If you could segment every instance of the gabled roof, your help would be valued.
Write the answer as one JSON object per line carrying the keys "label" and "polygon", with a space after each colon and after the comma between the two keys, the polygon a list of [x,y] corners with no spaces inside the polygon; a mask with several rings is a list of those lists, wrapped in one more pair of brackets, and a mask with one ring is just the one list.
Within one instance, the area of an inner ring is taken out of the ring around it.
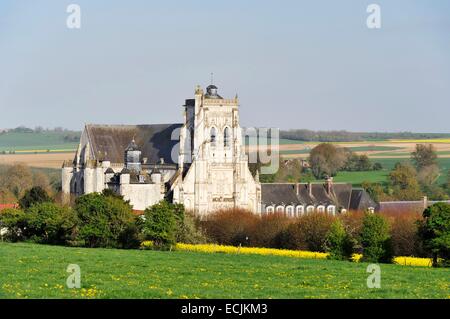
{"label": "gabled roof", "polygon": [[351,198],[349,208],[350,210],[359,211],[365,210],[369,208],[370,207],[374,208],[378,210],[379,208],[379,204],[375,203],[371,198],[367,192],[362,189],[353,189],[351,193]]}
{"label": "gabled roof", "polygon": [[[179,134],[174,134],[172,140],[172,135],[174,131],[180,128],[182,124],[137,125],[94,125],[90,124],[85,127],[91,147],[93,158],[95,160],[108,160],[114,163],[124,163],[124,152],[134,138],[136,146],[142,152],[141,159],[147,158],[147,163],[158,163],[162,157],[165,163],[172,164],[177,158],[172,159],[172,149],[177,145]],[[175,157],[177,157],[178,150],[174,150]]]}

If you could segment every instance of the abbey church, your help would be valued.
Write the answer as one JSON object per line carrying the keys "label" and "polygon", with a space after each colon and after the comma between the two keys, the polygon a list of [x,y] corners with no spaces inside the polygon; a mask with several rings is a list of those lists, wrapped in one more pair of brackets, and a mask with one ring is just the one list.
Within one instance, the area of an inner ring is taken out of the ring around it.
{"label": "abbey church", "polygon": [[263,184],[259,182],[259,174],[253,176],[249,168],[249,160],[245,150],[242,130],[239,124],[239,98],[226,99],[220,96],[216,86],[210,84],[205,92],[200,87],[196,88],[194,98],[185,100],[182,124],[148,125],[86,125],[73,161],[64,163],[62,170],[62,187],[65,198],[109,189],[129,200],[134,210],[143,211],[148,207],[165,199],[172,202],[185,204],[185,209],[204,216],[220,209],[240,208],[259,213],[283,212],[293,217],[309,212],[320,211],[335,214],[349,210],[375,209],[376,205],[363,190],[353,189],[351,185],[334,183],[331,178],[324,183]]}

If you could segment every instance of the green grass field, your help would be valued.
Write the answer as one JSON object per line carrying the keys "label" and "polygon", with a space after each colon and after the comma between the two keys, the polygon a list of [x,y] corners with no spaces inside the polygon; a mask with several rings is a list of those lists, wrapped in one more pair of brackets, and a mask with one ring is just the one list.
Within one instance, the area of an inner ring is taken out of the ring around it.
{"label": "green grass field", "polygon": [[8,152],[11,151],[35,151],[58,150],[67,150],[74,151],[79,143],[67,142],[64,139],[65,132],[60,132],[27,133],[12,132],[0,134],[0,152],[4,151]]}
{"label": "green grass field", "polygon": [[[168,252],[71,248],[24,244],[0,243],[0,298],[200,298],[450,298],[450,269],[438,269],[392,265],[381,265],[381,289],[368,289],[366,283],[369,274],[365,272],[368,264],[321,260],[315,260],[270,256],[193,253],[187,252]],[[70,263],[80,265],[82,289],[66,289],[67,267]]]}

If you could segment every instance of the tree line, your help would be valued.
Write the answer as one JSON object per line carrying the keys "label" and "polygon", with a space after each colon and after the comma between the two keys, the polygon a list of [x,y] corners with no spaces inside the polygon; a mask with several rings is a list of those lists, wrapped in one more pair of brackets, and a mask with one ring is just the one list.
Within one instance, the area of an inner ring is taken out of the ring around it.
{"label": "tree line", "polygon": [[334,216],[324,213],[305,214],[296,218],[289,218],[283,214],[257,215],[245,210],[236,209],[217,211],[204,220],[185,211],[184,206],[163,201],[147,208],[142,216],[135,215],[129,202],[110,190],[83,195],[77,198],[72,206],[64,206],[59,204],[40,187],[33,187],[25,192],[19,203],[19,208],[7,209],[0,212],[1,239],[13,242],[24,241],[47,244],[95,248],[99,247],[129,249],[144,249],[171,250],[177,242],[196,244],[201,243],[212,243],[245,246],[305,250],[329,253],[329,259],[353,261],[354,254],[362,254],[362,261],[390,263],[394,256],[432,257],[434,266],[450,266],[450,205],[443,203],[436,204],[428,208],[420,215],[409,212],[394,212],[394,214],[375,214],[368,212],[351,212]]}
{"label": "tree line", "polygon": [[280,131],[280,138],[287,139],[311,142],[311,141],[322,142],[343,142],[366,141],[373,141],[391,139],[426,139],[445,138],[449,138],[450,134],[446,133],[424,133],[402,132],[394,132],[390,133],[380,132],[351,132],[343,130],[337,131],[316,131],[304,129],[293,129],[287,130]]}

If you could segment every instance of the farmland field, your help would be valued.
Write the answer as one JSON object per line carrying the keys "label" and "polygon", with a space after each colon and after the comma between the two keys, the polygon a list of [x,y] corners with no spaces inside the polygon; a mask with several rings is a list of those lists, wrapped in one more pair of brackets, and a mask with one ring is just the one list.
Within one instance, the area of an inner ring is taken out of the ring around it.
{"label": "farmland field", "polygon": [[[411,152],[414,150],[417,143],[430,144],[431,142],[437,151],[438,159],[438,163],[441,169],[441,173],[437,181],[438,184],[444,184],[447,178],[447,174],[450,169],[450,139],[444,139],[416,140],[390,140],[378,141],[356,142],[345,142],[333,143],[340,147],[346,147],[358,154],[367,154],[373,163],[378,162],[382,164],[383,170],[379,171],[351,172],[339,172],[334,181],[351,183],[355,186],[360,186],[363,181],[382,183],[386,181],[390,170],[392,170],[397,162],[410,162]],[[319,142],[303,142],[295,144],[291,139],[289,143],[285,141],[280,142],[280,155],[285,159],[300,158],[306,159],[309,155],[310,150],[316,146]]]}
{"label": "farmland field", "polygon": [[35,133],[13,132],[9,132],[0,134],[0,152],[14,152],[18,153],[23,152],[27,152],[31,153],[38,152],[72,152],[76,149],[78,142],[67,142],[64,138],[64,132],[51,132]]}
{"label": "farmland field", "polygon": [[[0,298],[450,298],[450,269],[439,269],[393,265],[381,265],[381,289],[368,289],[366,285],[368,264],[312,259],[299,259],[287,257],[234,254],[214,254],[187,252],[169,252],[73,248],[25,244],[0,243]],[[82,289],[66,289],[67,267],[70,263],[80,265]]]}
{"label": "farmland field", "polygon": [[31,167],[46,168],[50,168],[57,169],[61,168],[64,161],[67,160],[73,160],[75,153],[71,152],[66,153],[49,153],[27,154],[0,154],[0,165],[11,165],[17,163],[23,163]]}

